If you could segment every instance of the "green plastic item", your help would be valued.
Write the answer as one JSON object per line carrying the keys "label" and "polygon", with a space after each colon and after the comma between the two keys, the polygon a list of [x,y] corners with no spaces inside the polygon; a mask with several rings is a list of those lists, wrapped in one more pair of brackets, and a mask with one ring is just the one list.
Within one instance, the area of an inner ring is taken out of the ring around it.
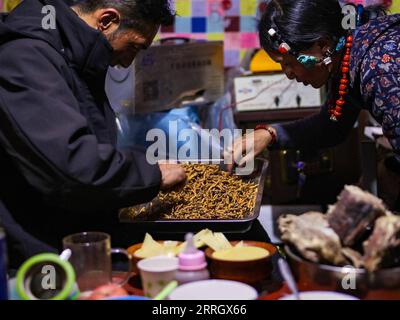
{"label": "green plastic item", "polygon": [[77,298],[78,292],[74,292],[76,276],[72,265],[67,261],[61,259],[57,254],[45,253],[32,257],[23,263],[17,273],[16,280],[16,289],[20,298],[24,300],[39,300],[39,298],[34,296],[30,291],[28,282],[31,272],[35,272],[38,266],[47,264],[52,265],[56,265],[62,269],[65,274],[65,278],[63,282],[63,286],[60,292],[48,300],[72,300]]}
{"label": "green plastic item", "polygon": [[177,288],[178,284],[178,282],[176,281],[172,281],[153,299],[156,300],[164,300],[173,290]]}

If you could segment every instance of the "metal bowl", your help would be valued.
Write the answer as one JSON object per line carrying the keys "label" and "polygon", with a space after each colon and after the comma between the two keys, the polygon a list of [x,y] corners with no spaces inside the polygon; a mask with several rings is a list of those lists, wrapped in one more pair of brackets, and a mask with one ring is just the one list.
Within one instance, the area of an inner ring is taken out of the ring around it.
{"label": "metal bowl", "polygon": [[355,296],[361,299],[373,299],[396,300],[400,299],[400,267],[389,269],[384,269],[373,273],[369,273],[364,269],[357,269],[351,266],[339,267],[314,263],[300,257],[293,247],[285,246],[285,250],[290,265],[297,282],[300,291],[333,291],[340,292]]}

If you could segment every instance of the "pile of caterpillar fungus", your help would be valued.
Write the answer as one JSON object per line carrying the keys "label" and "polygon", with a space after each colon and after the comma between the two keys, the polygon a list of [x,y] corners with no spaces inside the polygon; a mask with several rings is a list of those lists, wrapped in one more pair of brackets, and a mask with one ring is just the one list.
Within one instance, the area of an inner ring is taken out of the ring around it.
{"label": "pile of caterpillar fungus", "polygon": [[185,186],[179,190],[167,192],[161,192],[156,199],[139,210],[135,207],[125,209],[124,214],[133,219],[151,219],[184,220],[205,219],[226,220],[247,218],[254,211],[258,187],[257,184],[250,181],[244,181],[241,178],[220,170],[219,165],[193,164],[184,164],[183,166],[187,175],[187,180]]}

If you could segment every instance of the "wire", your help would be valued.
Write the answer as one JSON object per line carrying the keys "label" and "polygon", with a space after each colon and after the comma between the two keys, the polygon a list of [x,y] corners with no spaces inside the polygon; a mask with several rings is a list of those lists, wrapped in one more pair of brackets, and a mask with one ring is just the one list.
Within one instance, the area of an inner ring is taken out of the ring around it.
{"label": "wire", "polygon": [[[218,125],[220,132],[222,129],[222,116],[225,111],[233,108],[241,104],[252,101],[256,99],[267,90],[271,88],[273,86],[283,81],[285,79],[281,79],[274,82],[270,84],[262,89],[254,96],[250,98],[234,103],[231,104],[222,108],[219,113],[218,120]],[[294,83],[294,81],[292,81],[283,89],[278,97],[281,98],[285,91],[286,92]]]}

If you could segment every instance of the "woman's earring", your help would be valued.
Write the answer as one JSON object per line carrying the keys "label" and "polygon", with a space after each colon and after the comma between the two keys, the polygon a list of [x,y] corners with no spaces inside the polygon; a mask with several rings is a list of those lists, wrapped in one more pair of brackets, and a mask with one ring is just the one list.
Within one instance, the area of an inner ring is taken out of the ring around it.
{"label": "woman's earring", "polygon": [[331,57],[328,57],[324,59],[323,62],[326,66],[330,66],[328,65],[332,64],[332,60]]}
{"label": "woman's earring", "polygon": [[318,62],[318,60],[316,57],[307,55],[300,55],[297,59],[298,62],[302,64],[305,68],[311,68],[315,66]]}
{"label": "woman's earring", "polygon": [[330,49],[328,49],[324,56],[323,62],[326,66],[330,66],[328,65],[332,64],[332,58],[331,58],[333,54],[333,50],[332,52]]}

